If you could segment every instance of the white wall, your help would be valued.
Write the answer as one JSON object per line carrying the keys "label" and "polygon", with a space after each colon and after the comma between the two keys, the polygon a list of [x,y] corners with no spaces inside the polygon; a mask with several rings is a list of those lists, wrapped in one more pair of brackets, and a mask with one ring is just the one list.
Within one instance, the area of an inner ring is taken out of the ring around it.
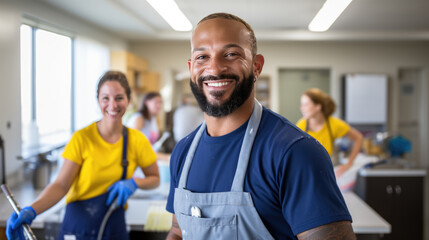
{"label": "white wall", "polygon": [[[18,169],[22,166],[22,162],[17,160],[17,156],[21,155],[21,123],[20,94],[20,26],[24,15],[40,20],[45,23],[53,24],[56,28],[62,29],[76,36],[92,39],[106,46],[112,50],[122,50],[127,48],[127,43],[122,39],[109,33],[97,28],[86,22],[78,20],[66,13],[46,5],[39,1],[27,0],[0,0],[0,87],[0,134],[5,141],[6,165],[6,171],[8,175]],[[9,121],[11,125],[10,129],[6,126]],[[52,117],[56,117],[53,109]],[[95,89],[91,92],[95,94]]]}

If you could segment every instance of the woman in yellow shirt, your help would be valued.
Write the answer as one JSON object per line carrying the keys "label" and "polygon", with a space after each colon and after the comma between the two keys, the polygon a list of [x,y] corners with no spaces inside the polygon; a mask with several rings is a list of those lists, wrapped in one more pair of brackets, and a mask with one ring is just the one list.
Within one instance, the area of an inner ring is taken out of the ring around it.
{"label": "woman in yellow shirt", "polygon": [[[8,239],[25,239],[22,232],[22,223],[30,224],[36,216],[53,206],[66,195],[66,211],[58,239],[96,239],[101,233],[104,239],[128,239],[125,221],[125,207],[127,199],[135,192],[137,188],[148,189],[158,187],[160,179],[155,154],[148,139],[138,130],[125,128],[122,123],[122,118],[130,101],[130,88],[125,75],[121,72],[109,71],[100,78],[97,91],[97,98],[103,118],[74,133],[63,153],[64,162],[58,176],[54,182],[47,186],[37,199],[31,205],[22,209],[19,214],[13,213],[7,221],[7,233]],[[138,166],[142,168],[146,177],[142,178],[131,177]],[[118,207],[109,216],[108,214],[111,203]],[[104,219],[108,219],[107,224],[103,225]]]}
{"label": "woman in yellow shirt", "polygon": [[332,98],[328,95],[319,89],[313,88],[306,91],[301,97],[301,104],[300,108],[303,118],[298,121],[297,126],[301,129],[305,131],[319,141],[325,148],[330,155],[332,155],[335,139],[347,136],[353,143],[353,147],[349,155],[348,163],[335,168],[335,173],[338,178],[340,176],[352,166],[355,158],[360,151],[362,146],[363,137],[361,133],[342,120],[335,117],[331,116],[335,110],[336,106]]}

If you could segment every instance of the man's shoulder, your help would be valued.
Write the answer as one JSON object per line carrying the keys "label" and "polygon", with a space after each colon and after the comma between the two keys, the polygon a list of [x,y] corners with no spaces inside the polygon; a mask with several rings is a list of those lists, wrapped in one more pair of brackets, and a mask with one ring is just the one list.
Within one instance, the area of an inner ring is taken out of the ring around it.
{"label": "man's shoulder", "polygon": [[260,123],[265,122],[277,123],[282,125],[282,127],[287,128],[300,129],[293,124],[285,117],[275,112],[270,109],[264,107],[263,109],[263,113],[261,121],[262,122]]}
{"label": "man's shoulder", "polygon": [[264,108],[262,119],[261,118],[260,131],[262,137],[273,139],[274,137],[280,143],[287,141],[294,141],[310,136],[295,125],[291,123],[288,119],[281,115],[272,111],[272,110]]}
{"label": "man's shoulder", "polygon": [[261,154],[269,158],[275,159],[275,161],[280,161],[287,156],[293,156],[313,154],[318,154],[325,150],[320,144],[320,143],[308,134],[303,131],[289,121],[284,117],[268,109],[264,109],[263,115],[253,149],[255,154],[261,155]]}

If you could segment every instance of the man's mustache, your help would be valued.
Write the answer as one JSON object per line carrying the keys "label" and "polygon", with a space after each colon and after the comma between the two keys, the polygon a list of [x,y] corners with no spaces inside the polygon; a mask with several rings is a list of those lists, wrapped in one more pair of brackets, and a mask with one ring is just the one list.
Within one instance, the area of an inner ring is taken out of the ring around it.
{"label": "man's mustache", "polygon": [[198,82],[200,86],[202,85],[203,81],[217,80],[226,79],[232,79],[238,82],[239,80],[239,76],[234,74],[225,74],[217,76],[211,75],[203,76],[199,77]]}

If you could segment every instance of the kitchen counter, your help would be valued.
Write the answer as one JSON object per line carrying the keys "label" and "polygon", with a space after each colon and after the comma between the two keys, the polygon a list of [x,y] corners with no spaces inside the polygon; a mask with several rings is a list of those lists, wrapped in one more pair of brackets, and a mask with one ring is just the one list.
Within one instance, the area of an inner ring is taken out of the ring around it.
{"label": "kitchen counter", "polygon": [[369,177],[413,177],[426,176],[426,170],[422,169],[411,169],[413,168],[408,169],[402,168],[404,169],[396,168],[369,168],[367,169],[361,169],[358,173],[362,176]]}
{"label": "kitchen counter", "polygon": [[[164,183],[156,189],[147,191],[139,190],[129,199],[128,203],[129,207],[126,213],[126,220],[129,230],[134,231],[145,231],[145,226],[151,211],[150,208],[155,206],[158,208],[157,212],[161,214],[167,213],[164,208],[169,189],[169,183]],[[352,226],[356,234],[384,234],[390,232],[390,224],[388,223],[353,192],[344,192],[343,195],[346,203],[352,216],[353,220]],[[61,222],[64,212],[65,201],[63,200],[52,208],[38,216],[31,225],[32,229],[43,229],[45,222]],[[29,204],[40,194],[40,190],[33,190],[31,183],[28,183],[11,190],[19,204],[24,207]],[[12,208],[4,195],[0,199],[0,226],[5,227],[8,216],[12,213]]]}
{"label": "kitchen counter", "polygon": [[[129,206],[126,212],[126,219],[130,229],[135,230],[142,230],[147,218],[149,211],[149,206],[158,205],[161,201],[165,207],[165,202],[168,195],[169,188],[169,184],[163,183],[158,188],[151,190],[137,190],[129,200],[128,203]],[[51,208],[36,217],[31,226],[31,228],[38,229],[43,229],[45,222],[62,222],[65,210],[65,198],[64,198]],[[26,183],[10,189],[15,199],[21,207],[27,206],[33,202],[41,192],[42,190],[35,190],[31,182],[26,182]],[[13,210],[9,202],[2,192],[0,195],[0,227],[6,226],[6,222]]]}
{"label": "kitchen counter", "polygon": [[343,192],[343,196],[345,201],[353,220],[352,225],[353,229],[356,234],[383,234],[390,233],[391,229],[391,225],[361,199],[353,192],[349,191],[350,192]]}
{"label": "kitchen counter", "polygon": [[[31,182],[26,182],[26,183],[10,189],[15,199],[21,208],[31,204],[35,200],[42,190],[38,190],[34,189]],[[48,221],[53,222],[61,222],[63,217],[57,214],[65,207],[65,199],[63,199],[50,209],[39,215],[37,217],[33,222],[31,226],[33,228],[38,228],[40,229],[44,227],[44,223]],[[0,227],[5,227],[7,219],[13,211],[13,209],[9,202],[2,192],[0,195]]]}
{"label": "kitchen counter", "polygon": [[[390,224],[386,221],[376,212],[353,192],[349,191],[350,192],[343,192],[343,196],[353,220],[352,225],[353,229],[356,234],[376,234],[374,235],[390,233],[391,229]],[[129,211],[127,211],[127,223],[130,224],[133,230],[142,230],[148,215],[147,210],[150,205],[156,204],[165,205],[167,200],[161,200],[135,199],[129,199]]]}
{"label": "kitchen counter", "polygon": [[401,164],[387,162],[382,164],[376,165],[371,168],[361,169],[357,177],[355,186],[353,190],[359,198],[363,200],[382,217],[391,224],[392,231],[387,238],[392,239],[422,239],[424,234],[424,186],[426,170],[414,168]]}

